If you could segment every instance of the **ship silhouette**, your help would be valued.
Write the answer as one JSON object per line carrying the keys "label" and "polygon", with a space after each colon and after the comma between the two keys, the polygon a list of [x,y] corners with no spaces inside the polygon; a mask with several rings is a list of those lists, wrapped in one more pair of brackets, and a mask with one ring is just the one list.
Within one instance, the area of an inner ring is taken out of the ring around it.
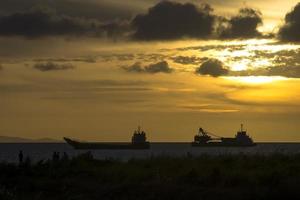
{"label": "ship silhouette", "polygon": [[[237,133],[234,138],[225,137],[221,137],[207,131],[200,127],[198,134],[194,136],[194,141],[190,144],[194,147],[204,147],[211,146],[216,147],[220,146],[227,147],[250,147],[256,145],[248,134],[247,136],[247,131],[243,129],[243,124],[241,124],[241,129]],[[75,149],[137,149],[135,150],[142,149],[149,149],[151,144],[147,141],[146,134],[139,126],[138,129],[134,131],[131,142],[82,142],[68,138],[64,137],[64,140]]]}
{"label": "ship silhouette", "polygon": [[195,135],[194,140],[192,143],[192,146],[197,147],[216,146],[225,146],[231,147],[229,146],[242,147],[249,147],[257,145],[253,142],[253,140],[252,139],[243,128],[243,124],[241,124],[241,128],[237,133],[234,138],[222,137],[216,135],[212,133],[205,131],[203,128],[199,128],[199,131],[197,135]]}
{"label": "ship silhouette", "polygon": [[64,137],[64,140],[75,149],[137,149],[135,150],[142,149],[149,149],[151,144],[147,141],[146,134],[144,131],[143,132],[139,126],[138,129],[134,131],[131,141],[132,142],[79,142],[79,141]]}

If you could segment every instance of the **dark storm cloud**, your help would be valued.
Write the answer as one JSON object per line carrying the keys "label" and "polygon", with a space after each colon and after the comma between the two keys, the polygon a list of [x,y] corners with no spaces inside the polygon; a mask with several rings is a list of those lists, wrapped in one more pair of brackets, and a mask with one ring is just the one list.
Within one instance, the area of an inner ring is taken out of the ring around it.
{"label": "dark storm cloud", "polygon": [[0,0],[0,13],[11,14],[11,13],[22,12],[29,10],[33,7],[38,6],[46,6],[56,10],[59,14],[63,14],[74,17],[91,18],[96,19],[102,21],[108,21],[120,19],[130,19],[133,15],[138,13],[139,8],[134,6],[126,6],[126,2],[121,1],[117,0],[104,1],[92,0],[84,0],[86,1],[78,0]]}
{"label": "dark storm cloud", "polygon": [[261,36],[261,35],[262,34],[257,31],[258,26],[262,25],[262,14],[257,10],[250,8],[242,8],[241,10],[240,8],[238,15],[234,16],[228,20],[224,19],[222,24],[219,28],[220,36],[222,38],[249,38]]}
{"label": "dark storm cloud", "polygon": [[89,20],[84,18],[72,17],[65,15],[58,14],[55,10],[52,10],[47,7],[39,7],[23,12],[17,12],[12,14],[0,16],[0,36],[22,36],[32,38],[47,36],[59,36],[63,35],[90,36],[110,36],[114,37],[122,32],[121,30],[125,30],[126,23],[116,23],[103,24],[96,20]]}
{"label": "dark storm cloud", "polygon": [[147,73],[153,74],[158,73],[172,73],[174,71],[173,69],[169,67],[168,63],[166,61],[162,61],[160,62],[151,64],[144,66],[140,65],[142,64],[138,62],[128,67],[123,67],[123,69],[124,69],[128,72]]}
{"label": "dark storm cloud", "polygon": [[229,72],[228,68],[220,61],[216,59],[210,59],[202,63],[200,67],[196,69],[196,74],[207,75],[214,77],[223,76],[228,74]]}
{"label": "dark storm cloud", "polygon": [[212,13],[212,8],[206,4],[199,8],[194,5],[195,4],[187,3],[184,4],[175,2],[167,1],[162,1],[150,8],[146,14],[142,14],[138,15],[133,19],[132,24],[136,30],[133,36],[135,39],[144,40],[157,40],[176,39],[185,37],[198,38],[204,38],[208,37],[212,34],[214,27],[215,17]]}
{"label": "dark storm cloud", "polygon": [[[256,29],[261,22],[260,14],[258,11],[249,8],[241,9],[238,15],[226,21],[224,17],[217,16],[212,13],[213,9],[207,4],[203,4],[183,3],[168,1],[161,1],[149,9],[146,14],[136,14],[143,11],[143,9],[137,9],[133,10],[133,3],[129,6],[124,6],[124,4],[117,1],[110,2],[108,1],[91,1],[47,0],[43,1],[35,0],[22,1],[16,0],[9,1],[5,0],[0,2],[0,36],[21,36],[32,39],[40,37],[51,36],[72,36],[110,38],[115,40],[118,39],[127,39],[131,38],[139,40],[165,40],[185,38],[207,38],[218,37],[218,32],[216,35],[216,29],[221,31],[222,38],[255,37],[259,35]],[[144,6],[152,4],[148,2]],[[218,25],[222,24],[221,29]],[[136,17],[131,20],[132,16]]]}
{"label": "dark storm cloud", "polygon": [[85,32],[87,28],[83,21],[65,16],[58,16],[55,12],[45,9],[37,9],[27,12],[20,13],[15,13],[10,15],[2,16],[0,18],[0,34],[6,36],[19,35],[29,37],[36,37],[48,35],[61,35],[73,33],[80,33]]}
{"label": "dark storm cloud", "polygon": [[300,42],[300,3],[298,3],[293,9],[292,11],[286,14],[285,19],[285,23],[281,28],[279,31],[279,36],[282,40],[291,41]]}
{"label": "dark storm cloud", "polygon": [[48,63],[36,63],[33,67],[38,70],[45,72],[47,71],[60,70],[65,70],[74,69],[75,67],[75,66],[69,63],[64,64],[60,64],[51,62],[46,62]]}

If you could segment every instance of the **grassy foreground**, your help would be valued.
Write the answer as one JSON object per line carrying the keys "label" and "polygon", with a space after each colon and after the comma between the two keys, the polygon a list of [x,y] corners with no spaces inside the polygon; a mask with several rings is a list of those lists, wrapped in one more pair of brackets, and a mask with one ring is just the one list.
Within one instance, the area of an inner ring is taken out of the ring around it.
{"label": "grassy foreground", "polygon": [[0,164],[0,200],[27,199],[33,200],[37,199],[50,200],[62,199],[67,200],[114,199],[118,200],[127,199],[181,199],[204,199],[208,200],[233,199],[251,200],[258,199],[296,199],[300,198],[300,155],[282,155],[276,154],[270,156],[254,155],[242,155],[202,156],[198,157],[188,156],[183,158],[157,157],[141,160],[130,160],[126,162],[111,160],[94,160],[88,152],[75,158],[51,161],[42,161],[32,165],[29,160],[20,165],[4,163]]}

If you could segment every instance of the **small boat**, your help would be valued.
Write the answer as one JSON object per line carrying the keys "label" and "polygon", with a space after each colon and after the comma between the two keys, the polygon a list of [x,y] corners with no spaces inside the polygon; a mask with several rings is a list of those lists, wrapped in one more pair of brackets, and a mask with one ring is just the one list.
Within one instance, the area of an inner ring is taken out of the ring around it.
{"label": "small boat", "polygon": [[198,134],[194,137],[194,141],[192,142],[192,146],[195,147],[222,147],[249,147],[257,145],[253,142],[253,140],[252,139],[243,128],[243,124],[241,124],[241,128],[237,133],[234,138],[230,138],[220,137],[214,134],[208,132],[201,128],[199,128],[199,130]]}
{"label": "small boat", "polygon": [[108,149],[113,150],[113,149],[117,150],[122,149],[133,149],[137,150],[148,149],[150,148],[150,143],[146,141],[146,134],[143,130],[142,132],[139,126],[138,130],[134,131],[131,142],[81,142],[64,137],[64,140],[75,149]]}

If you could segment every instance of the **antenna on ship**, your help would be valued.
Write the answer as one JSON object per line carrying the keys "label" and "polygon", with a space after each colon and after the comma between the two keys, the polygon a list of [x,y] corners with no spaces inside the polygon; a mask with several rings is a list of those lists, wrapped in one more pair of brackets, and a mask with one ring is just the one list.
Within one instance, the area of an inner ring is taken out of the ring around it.
{"label": "antenna on ship", "polygon": [[241,124],[241,132],[243,132],[243,124]]}

